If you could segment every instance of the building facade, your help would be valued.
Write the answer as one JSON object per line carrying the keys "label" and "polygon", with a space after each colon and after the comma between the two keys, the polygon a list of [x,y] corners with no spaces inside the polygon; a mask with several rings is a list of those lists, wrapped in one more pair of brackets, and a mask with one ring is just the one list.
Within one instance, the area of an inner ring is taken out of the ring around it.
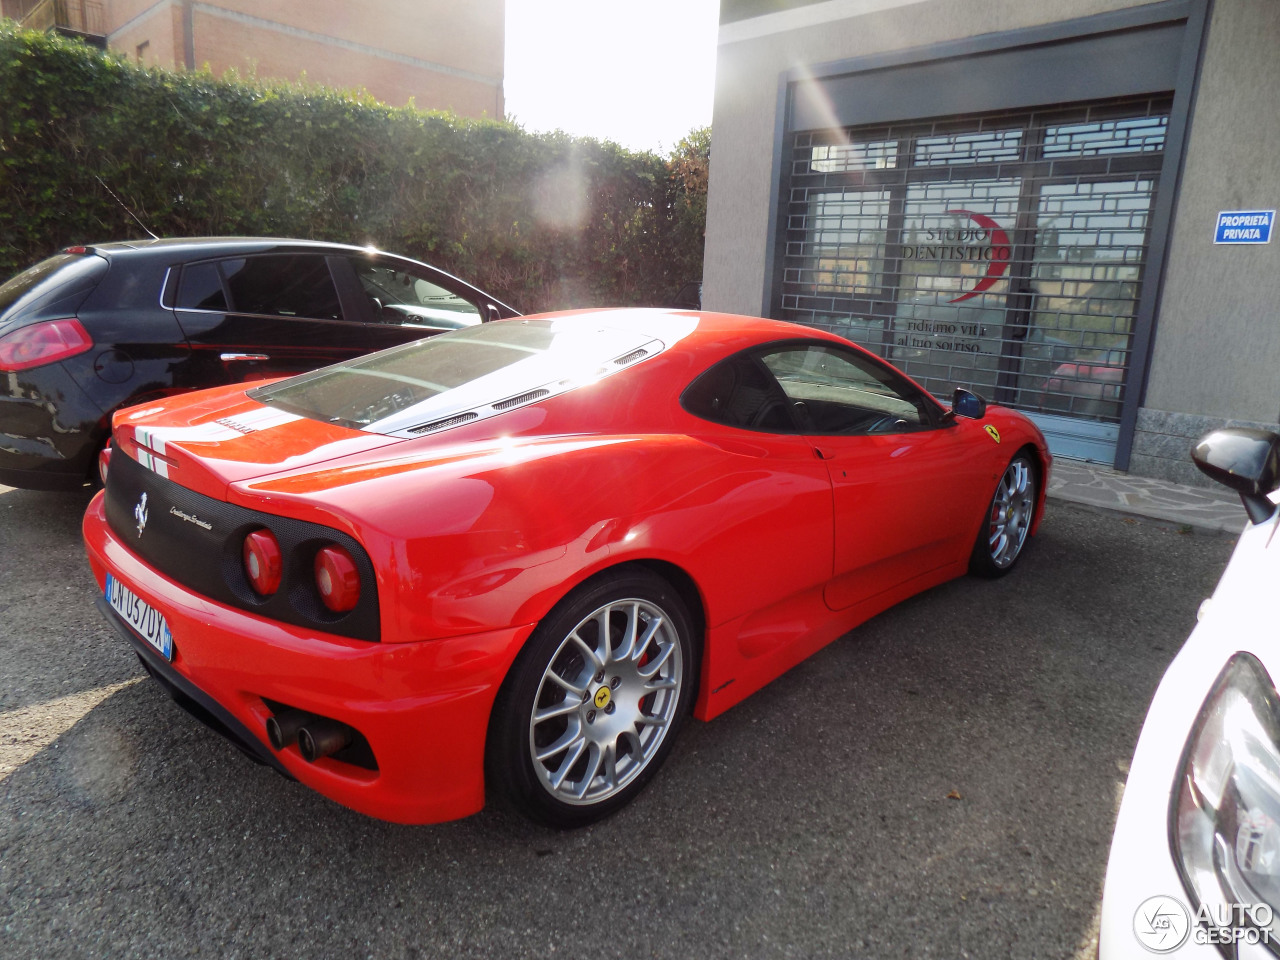
{"label": "building facade", "polygon": [[960,385],[1025,411],[1041,425],[1055,453],[1192,484],[1202,480],[1186,456],[1194,437],[1229,422],[1274,427],[1280,416],[1280,242],[1267,242],[1280,188],[1280,132],[1265,105],[1280,82],[1280,4],[1269,0],[842,0],[722,0],[702,303],[709,309],[774,316],[837,331],[895,363],[941,398]]}
{"label": "building facade", "polygon": [[381,101],[401,107],[411,101],[420,109],[448,109],[466,117],[503,117],[505,0],[363,0],[275,0],[267,4],[250,0],[0,0],[3,14],[37,29],[55,28],[125,54],[145,64],[180,69],[208,67],[218,76],[231,68],[245,75],[291,80],[304,76],[311,82],[342,89],[364,88]]}

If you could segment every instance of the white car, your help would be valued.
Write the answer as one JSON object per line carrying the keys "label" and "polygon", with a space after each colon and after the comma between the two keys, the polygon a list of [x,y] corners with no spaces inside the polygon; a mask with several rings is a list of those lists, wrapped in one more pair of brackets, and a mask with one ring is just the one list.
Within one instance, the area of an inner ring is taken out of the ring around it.
{"label": "white car", "polygon": [[1275,629],[1280,591],[1280,515],[1268,495],[1280,487],[1280,435],[1254,430],[1228,429],[1206,435],[1193,451],[1193,459],[1205,474],[1240,492],[1250,519],[1212,597],[1201,605],[1196,628],[1163,677],[1148,713],[1133,758],[1111,848],[1103,898],[1099,950],[1101,960],[1168,954],[1184,960],[1273,958],[1280,955],[1280,661],[1280,642]]}

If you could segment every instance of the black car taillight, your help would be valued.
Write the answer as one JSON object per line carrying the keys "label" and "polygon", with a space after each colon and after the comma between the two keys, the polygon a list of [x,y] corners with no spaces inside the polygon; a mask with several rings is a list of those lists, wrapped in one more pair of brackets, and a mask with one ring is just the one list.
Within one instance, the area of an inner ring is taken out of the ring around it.
{"label": "black car taillight", "polygon": [[22,327],[0,337],[0,371],[16,372],[63,360],[87,351],[93,347],[93,341],[77,318],[67,318],[41,322]]}

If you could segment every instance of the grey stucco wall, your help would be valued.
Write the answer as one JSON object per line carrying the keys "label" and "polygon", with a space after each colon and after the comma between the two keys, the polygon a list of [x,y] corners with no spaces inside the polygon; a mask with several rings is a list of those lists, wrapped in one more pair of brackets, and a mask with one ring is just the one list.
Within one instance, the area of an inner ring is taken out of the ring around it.
{"label": "grey stucco wall", "polygon": [[1276,423],[1280,408],[1280,238],[1265,246],[1215,246],[1212,241],[1217,211],[1239,209],[1273,209],[1280,206],[1280,115],[1276,99],[1280,84],[1280,4],[1274,0],[1214,0],[1173,225],[1144,408],[1203,417]]}
{"label": "grey stucco wall", "polygon": [[725,42],[737,25],[722,29],[717,65],[704,270],[703,304],[707,309],[758,315],[763,309],[769,236],[770,195],[774,180],[773,153],[780,76],[788,70],[999,32],[1019,29],[1141,5],[1133,0],[930,0],[753,39]]}

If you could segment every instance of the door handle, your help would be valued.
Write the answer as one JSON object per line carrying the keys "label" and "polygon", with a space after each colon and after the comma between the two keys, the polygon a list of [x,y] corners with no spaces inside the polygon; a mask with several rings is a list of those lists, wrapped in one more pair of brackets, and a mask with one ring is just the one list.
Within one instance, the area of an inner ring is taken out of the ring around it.
{"label": "door handle", "polygon": [[270,359],[269,355],[264,354],[244,353],[223,353],[219,355],[222,362],[243,361],[264,361]]}
{"label": "door handle", "polygon": [[834,459],[835,455],[833,452],[814,446],[813,449],[815,454],[819,459],[826,460]]}

